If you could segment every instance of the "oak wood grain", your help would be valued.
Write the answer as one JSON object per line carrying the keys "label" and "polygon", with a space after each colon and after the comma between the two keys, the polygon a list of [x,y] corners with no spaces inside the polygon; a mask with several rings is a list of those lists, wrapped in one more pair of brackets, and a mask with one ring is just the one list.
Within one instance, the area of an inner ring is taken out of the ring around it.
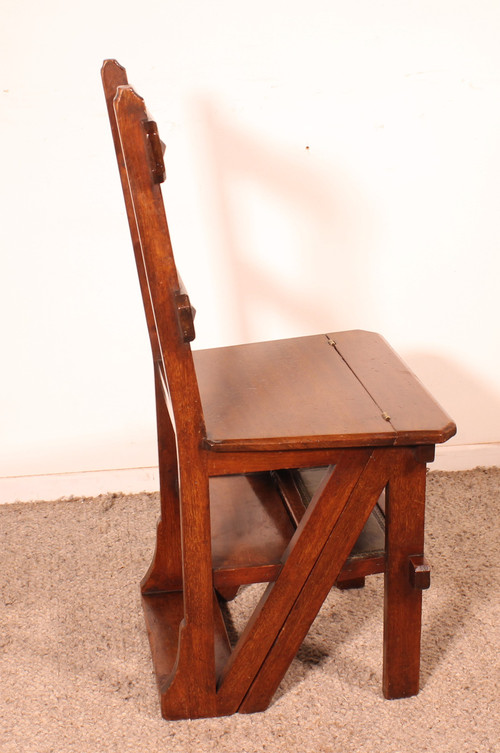
{"label": "oak wood grain", "polygon": [[[160,472],[160,517],[155,555],[142,584],[143,606],[164,718],[171,719],[197,718],[265,709],[332,585],[361,586],[366,575],[385,572],[383,693],[390,698],[418,692],[422,590],[429,581],[424,556],[425,463],[433,460],[435,444],[450,439],[457,427],[380,335],[363,331],[332,333],[191,352],[195,312],[176,267],[161,190],[165,178],[164,145],[142,98],[129,86],[125,69],[112,59],[103,64],[102,79],[153,354]],[[235,597],[242,583],[268,582],[266,590],[233,650],[229,642],[221,602]],[[384,488],[386,517],[383,531],[380,493]]]}
{"label": "oak wood grain", "polygon": [[362,471],[356,478],[337,516],[329,516],[328,534],[313,566],[296,594],[293,605],[287,614],[286,621],[276,637],[266,656],[260,671],[255,677],[240,707],[240,711],[253,712],[267,708],[290,662],[295,655],[330,589],[336,580],[347,557],[367,520],[391,474],[391,463],[387,451],[375,450],[365,461]]}
{"label": "oak wood grain", "polygon": [[[215,451],[271,451],[275,449],[302,449],[432,443],[446,441],[455,431],[455,426],[383,339],[374,333],[354,331],[281,340],[193,352],[207,430],[206,445]],[[331,341],[341,344],[333,347]]]}
{"label": "oak wood grain", "polygon": [[[263,663],[274,642],[275,638],[281,631],[298,593],[303,587],[323,548],[331,530],[340,516],[350,494],[370,457],[370,451],[353,450],[346,454],[340,466],[330,468],[317,490],[283,556],[283,568],[277,580],[268,586],[238,642],[222,674],[217,696],[218,713],[225,714],[237,711],[251,684],[260,672]],[[273,678],[267,678],[266,683],[273,682]]]}

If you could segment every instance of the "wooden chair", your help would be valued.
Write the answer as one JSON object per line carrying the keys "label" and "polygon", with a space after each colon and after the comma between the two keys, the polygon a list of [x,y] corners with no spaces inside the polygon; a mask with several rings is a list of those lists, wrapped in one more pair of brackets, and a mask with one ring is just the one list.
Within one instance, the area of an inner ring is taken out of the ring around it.
{"label": "wooden chair", "polygon": [[[155,375],[161,501],[155,558],[142,582],[143,606],[164,717],[171,720],[265,710],[332,585],[361,586],[368,574],[385,572],[383,694],[390,699],[418,693],[422,588],[429,586],[429,570],[424,558],[425,463],[434,459],[434,445],[453,436],[457,428],[379,334],[352,331],[191,352],[194,313],[175,266],[160,187],[165,177],[162,142],[141,98],[128,86],[126,71],[114,60],[105,61],[102,75],[151,342]],[[225,600],[233,598],[242,584],[269,583],[235,645],[231,645],[224,621]]]}

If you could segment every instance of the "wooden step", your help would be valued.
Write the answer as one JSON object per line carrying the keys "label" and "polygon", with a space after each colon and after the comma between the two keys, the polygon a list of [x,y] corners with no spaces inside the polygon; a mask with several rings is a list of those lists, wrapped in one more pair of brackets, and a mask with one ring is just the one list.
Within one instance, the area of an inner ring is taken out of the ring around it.
{"label": "wooden step", "polygon": [[[327,469],[322,467],[291,472],[261,473],[210,478],[212,541],[212,555],[215,588],[222,590],[238,585],[276,580],[281,568],[281,557],[301,517]],[[385,546],[384,515],[378,504],[368,520],[339,577],[339,582],[383,572],[385,567]]]}

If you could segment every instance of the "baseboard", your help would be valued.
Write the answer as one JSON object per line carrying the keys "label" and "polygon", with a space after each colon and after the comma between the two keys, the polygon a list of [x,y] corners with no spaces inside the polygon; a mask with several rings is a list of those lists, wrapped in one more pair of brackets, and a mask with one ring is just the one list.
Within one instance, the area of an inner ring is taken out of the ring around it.
{"label": "baseboard", "polygon": [[154,467],[95,471],[0,478],[0,504],[39,500],[52,500],[71,497],[91,497],[106,493],[115,492],[133,493],[157,491],[159,487],[158,469]]}
{"label": "baseboard", "polygon": [[[137,468],[28,476],[7,477],[0,478],[0,504],[38,500],[52,500],[71,497],[90,497],[112,492],[137,493],[144,491],[150,492],[159,490],[158,468],[153,467]],[[500,466],[500,443],[471,445],[446,445],[436,447],[436,459],[429,469],[452,471],[465,470],[480,466]]]}
{"label": "baseboard", "polygon": [[431,470],[438,470],[451,471],[466,470],[478,467],[485,467],[500,466],[500,443],[486,443],[482,444],[460,445],[449,444],[445,445],[440,445],[436,447],[436,458],[430,467]]}

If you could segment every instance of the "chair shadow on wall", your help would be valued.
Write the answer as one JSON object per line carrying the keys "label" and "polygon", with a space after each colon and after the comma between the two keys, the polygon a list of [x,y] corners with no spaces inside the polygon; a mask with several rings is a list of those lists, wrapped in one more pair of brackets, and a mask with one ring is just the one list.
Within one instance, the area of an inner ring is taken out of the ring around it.
{"label": "chair shadow on wall", "polygon": [[[197,103],[197,113],[205,141],[202,148],[212,161],[208,168],[212,194],[208,199],[218,223],[218,244],[214,251],[217,267],[223,270],[229,289],[224,291],[236,331],[243,341],[263,337],[252,325],[258,312],[268,311],[270,331],[265,333],[266,340],[284,336],[306,334],[329,329],[362,328],[363,311],[372,309],[369,263],[373,263],[366,253],[377,233],[377,220],[361,190],[342,168],[335,168],[336,180],[321,167],[308,145],[286,149],[243,128],[220,112],[208,99]],[[249,209],[241,195],[241,187],[255,191],[259,197],[269,197],[270,211],[287,220],[276,249],[273,239],[265,239],[266,249],[259,247],[256,260],[252,259],[241,218],[247,216]],[[279,253],[282,272],[262,263],[262,252],[270,257]],[[272,321],[281,322],[272,332]],[[294,279],[290,285],[290,269]]]}

